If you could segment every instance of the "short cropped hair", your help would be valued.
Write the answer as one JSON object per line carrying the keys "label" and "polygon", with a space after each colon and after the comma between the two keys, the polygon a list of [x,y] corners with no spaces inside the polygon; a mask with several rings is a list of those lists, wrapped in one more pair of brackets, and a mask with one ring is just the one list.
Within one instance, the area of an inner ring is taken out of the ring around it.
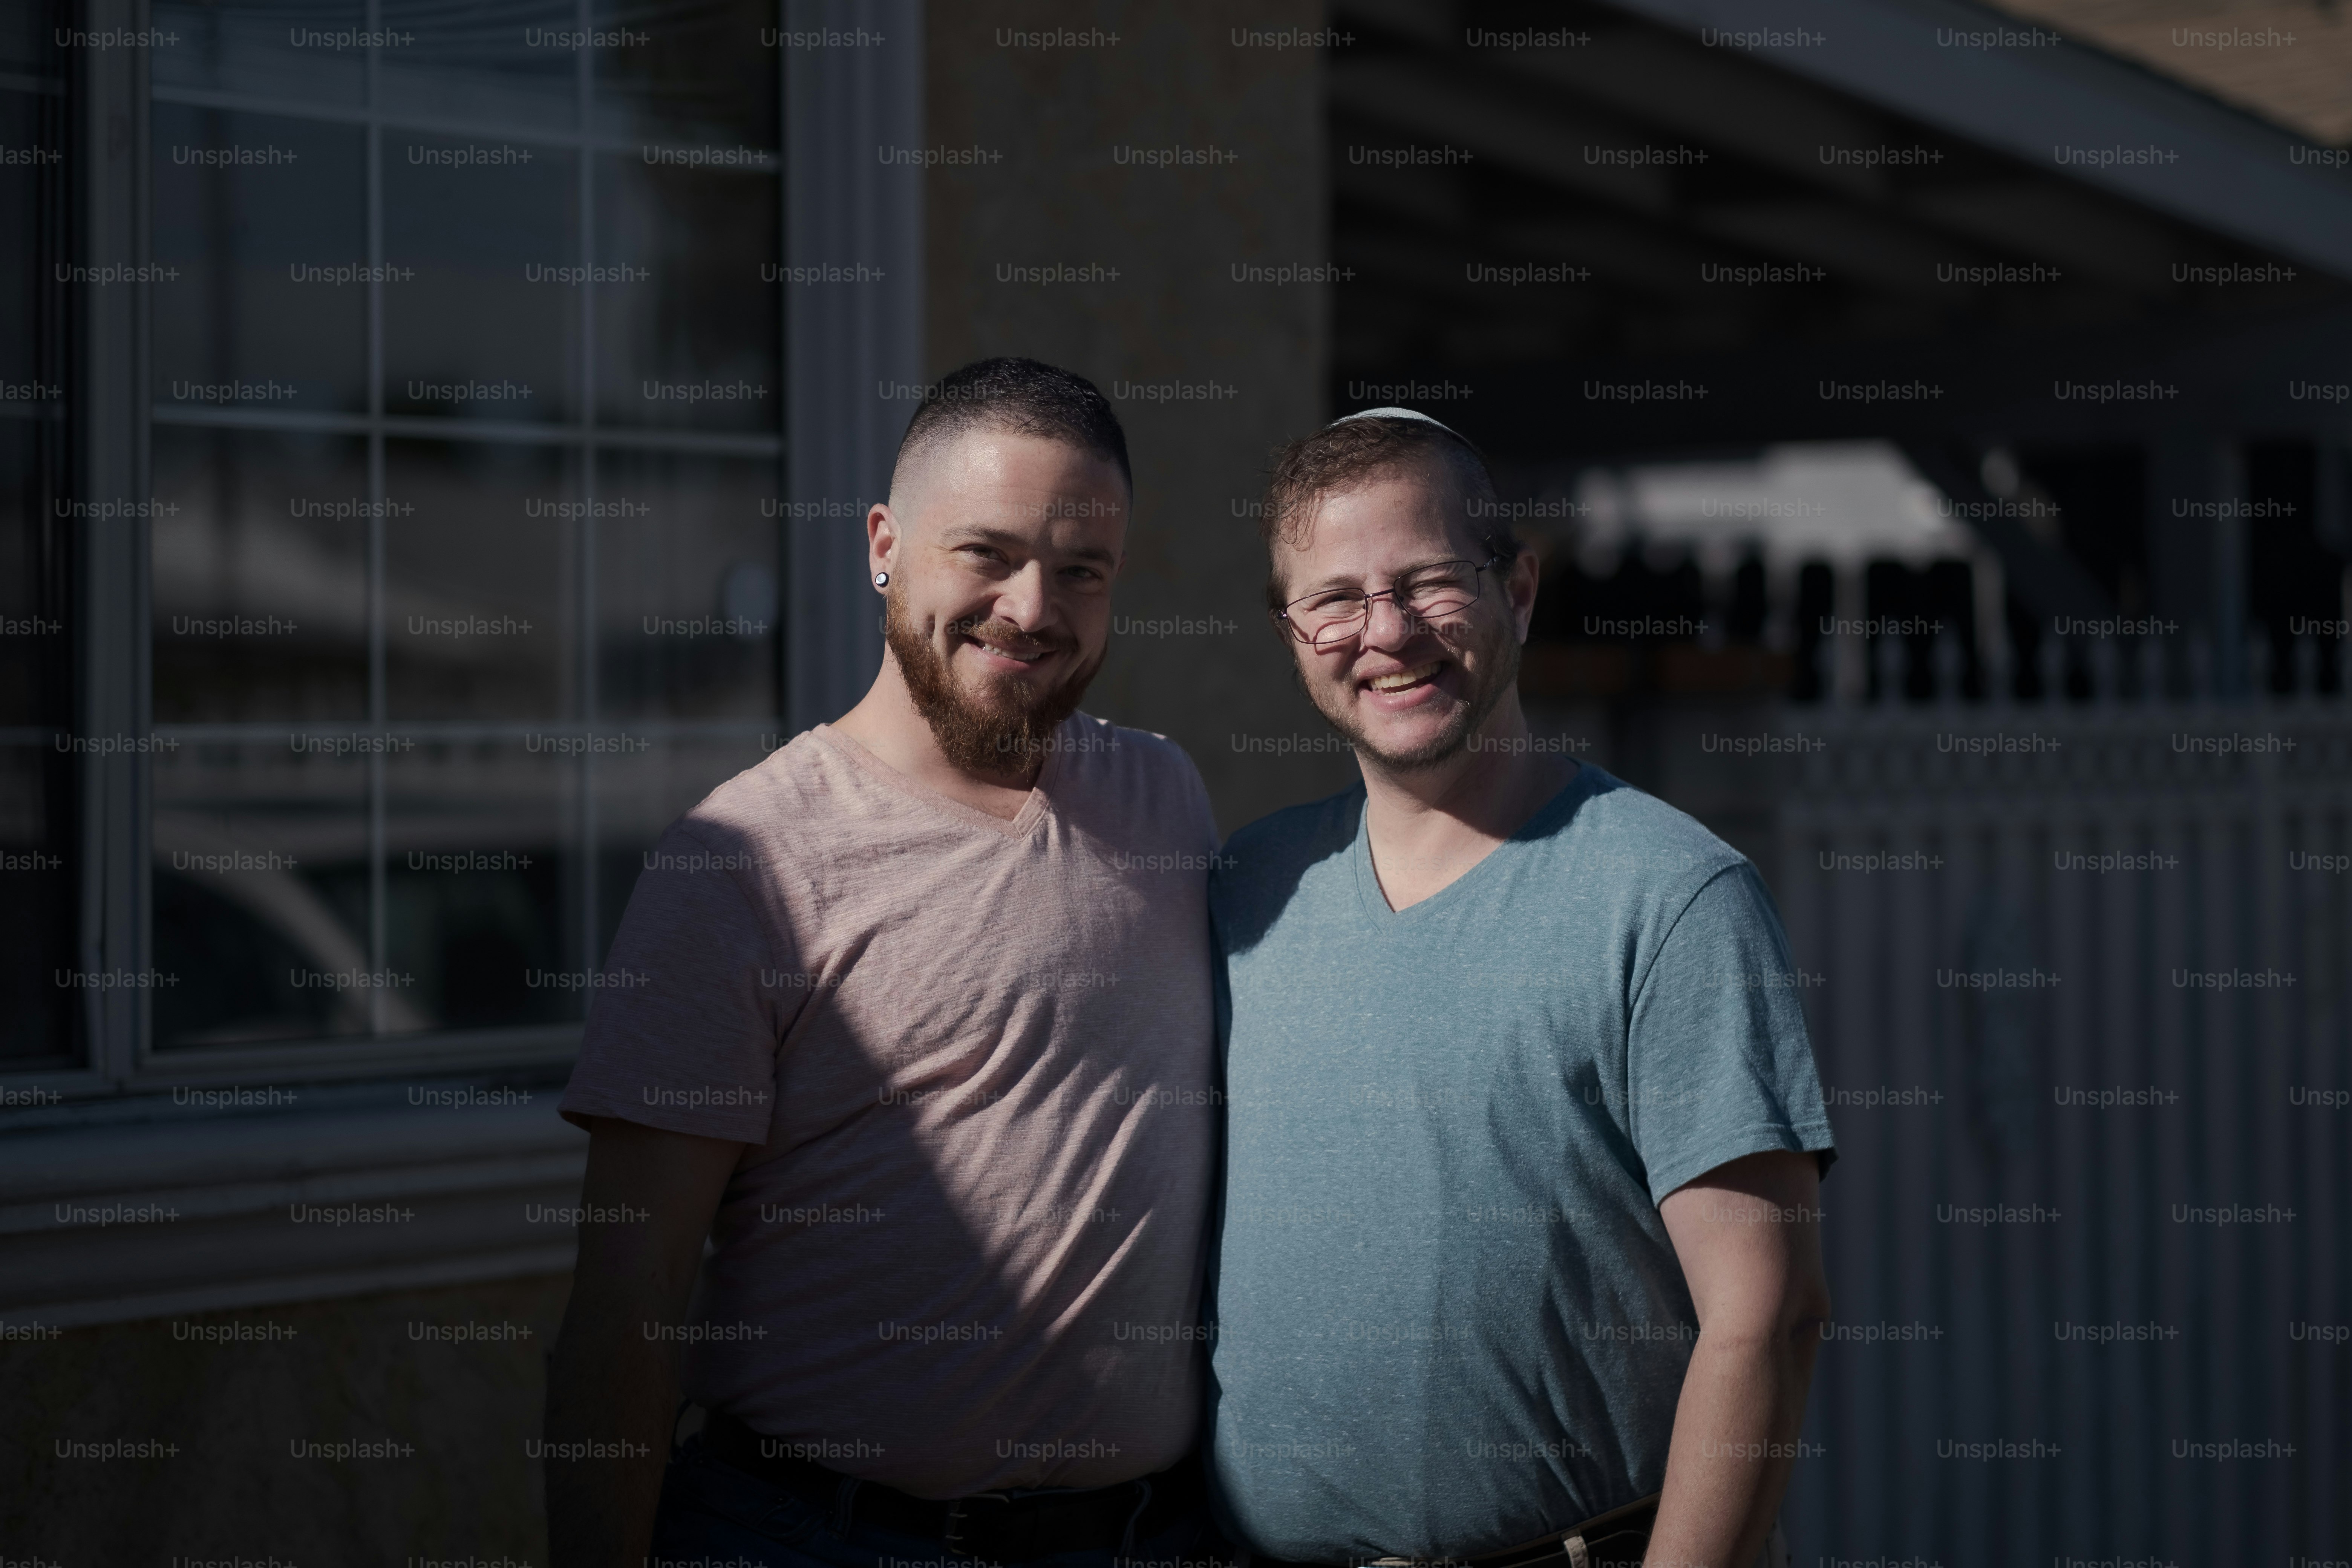
{"label": "short cropped hair", "polygon": [[1133,481],[1123,428],[1107,399],[1093,384],[1079,374],[1027,358],[996,357],[968,363],[929,385],[904,434],[894,465],[894,477],[916,455],[948,443],[970,431],[988,429],[1063,442],[1115,466],[1132,496]]}
{"label": "short cropped hair", "polygon": [[1278,453],[1260,518],[1261,532],[1268,550],[1267,603],[1276,611],[1285,604],[1277,545],[1303,546],[1312,528],[1316,510],[1324,496],[1356,489],[1374,479],[1435,468],[1448,480],[1475,541],[1487,552],[1515,560],[1521,547],[1497,505],[1497,493],[1483,454],[1467,438],[1429,420],[1375,416],[1341,420],[1290,442]]}

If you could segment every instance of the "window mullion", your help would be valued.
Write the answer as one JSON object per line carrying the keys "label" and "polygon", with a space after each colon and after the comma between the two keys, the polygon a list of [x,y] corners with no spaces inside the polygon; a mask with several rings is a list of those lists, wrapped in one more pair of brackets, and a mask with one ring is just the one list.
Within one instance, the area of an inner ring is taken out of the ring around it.
{"label": "window mullion", "polygon": [[[368,498],[381,503],[388,491],[384,429],[383,131],[379,47],[381,0],[367,0],[366,30],[371,40],[365,51],[366,145],[367,342],[366,363]],[[366,598],[369,724],[379,735],[388,728],[385,604],[387,519],[380,503],[369,508]],[[371,970],[380,975],[389,969],[388,933],[386,758],[380,749],[367,757],[369,957]],[[374,984],[369,988],[370,1030],[374,1036],[385,1033],[386,988]]]}
{"label": "window mullion", "polygon": [[[142,502],[152,498],[145,458],[145,281],[144,171],[148,157],[144,50],[75,51],[76,259],[117,280],[76,284],[71,485],[83,502]],[[149,523],[140,505],[119,505],[81,523],[79,726],[83,736],[131,738],[150,734],[149,643],[143,568]],[[81,762],[83,879],[80,959],[87,969],[114,978],[146,975],[151,961],[145,809],[149,760],[142,750],[117,747],[86,752]],[[143,983],[90,985],[83,1012],[90,1068],[119,1086],[136,1070],[144,1043],[151,991]],[[145,0],[95,0],[87,13],[90,28],[144,29]]]}
{"label": "window mullion", "polygon": [[[583,436],[580,454],[583,499],[593,503],[598,495],[597,404],[594,267],[596,263],[593,146],[595,50],[583,47],[575,53],[578,262],[583,270],[578,294],[578,409]],[[578,689],[582,718],[592,733],[602,720],[598,657],[598,521],[592,503],[579,519],[577,539]],[[597,968],[596,935],[599,921],[597,860],[596,757],[585,750],[577,760],[576,786],[579,792],[579,896],[572,906],[579,922],[578,965],[583,973]],[[583,37],[593,33],[593,0],[576,0],[574,26]]]}

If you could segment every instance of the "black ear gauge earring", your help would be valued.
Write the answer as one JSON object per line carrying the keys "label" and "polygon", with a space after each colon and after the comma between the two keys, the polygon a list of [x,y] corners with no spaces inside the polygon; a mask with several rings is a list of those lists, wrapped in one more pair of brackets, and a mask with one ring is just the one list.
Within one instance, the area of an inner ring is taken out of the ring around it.
{"label": "black ear gauge earring", "polygon": [[889,575],[887,572],[878,572],[875,574],[874,583],[877,587],[886,587],[889,580]]}

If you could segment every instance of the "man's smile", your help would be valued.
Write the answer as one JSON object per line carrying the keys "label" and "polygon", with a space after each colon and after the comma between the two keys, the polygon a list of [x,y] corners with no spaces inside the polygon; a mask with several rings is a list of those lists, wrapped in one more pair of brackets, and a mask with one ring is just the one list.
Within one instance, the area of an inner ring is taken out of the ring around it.
{"label": "man's smile", "polygon": [[961,639],[978,651],[982,658],[992,665],[1014,668],[1030,668],[1060,650],[1051,645],[1023,648],[994,641],[977,634],[963,633]]}
{"label": "man's smile", "polygon": [[1441,659],[1429,661],[1402,669],[1375,676],[1361,683],[1369,689],[1383,693],[1402,691],[1417,687],[1433,679],[1447,662]]}

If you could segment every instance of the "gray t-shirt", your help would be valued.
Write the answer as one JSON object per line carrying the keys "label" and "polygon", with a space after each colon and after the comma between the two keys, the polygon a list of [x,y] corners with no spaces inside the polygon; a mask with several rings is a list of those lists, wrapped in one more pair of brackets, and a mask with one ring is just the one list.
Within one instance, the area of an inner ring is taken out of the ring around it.
{"label": "gray t-shirt", "polygon": [[1830,1151],[1832,1140],[1781,926],[1751,865],[1687,816],[1589,765],[1507,842],[1441,892],[1400,912],[1389,909],[1370,862],[1361,789],[1271,816],[1234,835],[1211,883],[1228,1121],[1220,1235],[1213,1247],[1213,1471],[1224,1521],[1264,1554],[1311,1563],[1474,1554],[1521,1542],[1660,1489],[1696,1313],[1656,1201],[1724,1163],[1760,1151]]}

